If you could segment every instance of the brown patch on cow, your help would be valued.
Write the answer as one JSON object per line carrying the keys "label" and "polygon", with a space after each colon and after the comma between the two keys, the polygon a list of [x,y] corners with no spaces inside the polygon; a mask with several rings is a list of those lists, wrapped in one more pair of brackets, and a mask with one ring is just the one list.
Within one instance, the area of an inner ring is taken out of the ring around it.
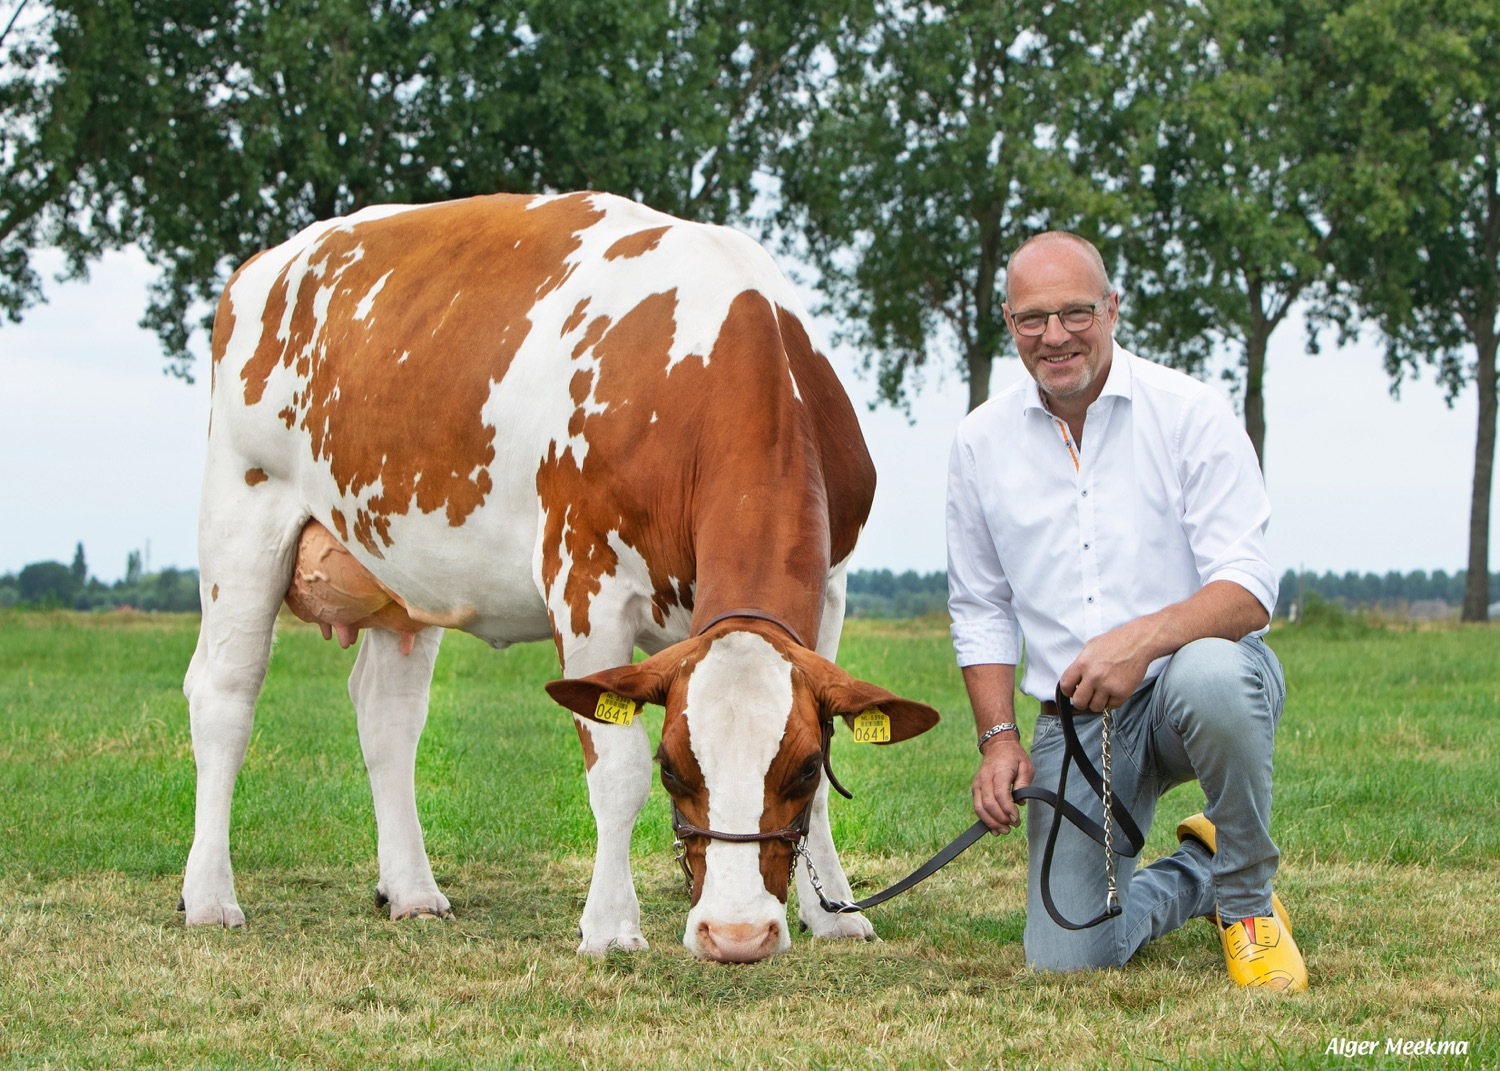
{"label": "brown patch on cow", "polygon": [[[581,372],[572,379],[576,407],[569,424],[570,434],[584,436],[591,446],[582,469],[571,447],[552,445],[537,474],[537,487],[547,509],[542,568],[544,586],[549,592],[561,573],[564,549],[571,560],[562,596],[570,609],[569,629],[575,636],[589,633],[589,605],[602,586],[602,577],[615,573],[619,558],[608,542],[607,533],[617,530],[625,543],[641,551],[650,565],[654,589],[653,614],[658,624],[664,624],[667,600],[676,600],[671,578],[688,574],[673,571],[675,566],[690,571],[690,560],[672,552],[671,543],[659,537],[663,525],[672,526],[670,510],[675,498],[678,509],[687,487],[671,485],[672,473],[685,473],[684,454],[675,454],[648,419],[654,398],[677,390],[666,368],[675,330],[676,290],[650,296],[600,334],[592,348],[599,363],[593,397],[606,411],[586,414],[587,388]],[[609,322],[600,316],[589,325],[590,335]],[[641,470],[641,462],[657,465],[654,473]]]}
{"label": "brown patch on cow", "polygon": [[211,591],[211,601],[216,602],[219,596],[219,585],[213,584]]}
{"label": "brown patch on cow", "polygon": [[[805,675],[793,669],[793,708],[777,752],[768,769],[765,784],[761,830],[767,832],[784,829],[792,825],[811,801],[821,778],[822,754],[821,716],[819,704]],[[760,869],[766,890],[783,901],[787,900],[791,846],[782,842],[765,842],[760,857]],[[755,631],[785,655],[788,640],[773,629],[763,629],[756,623],[741,621],[734,626]],[[805,787],[796,783],[807,768],[816,768],[820,774]]]}
{"label": "brown patch on cow", "polygon": [[592,349],[598,342],[612,322],[611,318],[606,316],[598,316],[591,321],[584,334],[573,350],[571,355],[575,360]]}
{"label": "brown patch on cow", "polygon": [[663,237],[670,228],[670,225],[643,230],[619,239],[611,245],[604,255],[604,260],[638,257],[657,247]]}
{"label": "brown patch on cow", "polygon": [[591,771],[597,761],[597,753],[592,738],[592,734],[587,721],[579,718],[573,718],[574,724],[582,747],[586,772]]}
{"label": "brown patch on cow", "polygon": [[336,508],[331,511],[331,517],[340,542],[347,543],[349,539],[348,525],[344,514]]}
{"label": "brown patch on cow", "polygon": [[[341,494],[353,497],[378,484],[380,489],[355,515],[352,535],[372,555],[391,545],[389,519],[411,511],[444,512],[450,525],[459,526],[494,490],[488,467],[495,461],[495,428],[485,425],[480,411],[531,329],[527,314],[536,301],[564,283],[573,269],[566,260],[581,244],[577,234],[602,217],[581,195],[549,200],[500,195],[419,208],[328,231],[280,273],[262,309],[259,345],[241,372],[247,406],[260,403],[276,368],[290,369],[299,378],[285,414],[307,432],[312,458],[327,463]],[[327,303],[324,322],[314,319],[319,298]],[[452,287],[433,285],[437,279],[455,280]]]}
{"label": "brown patch on cow", "polygon": [[803,403],[819,441],[819,455],[828,497],[831,563],[842,561],[853,552],[859,533],[868,518],[877,476],[853,408],[828,359],[814,347],[800,319],[779,305],[777,320],[789,367],[795,376]]}
{"label": "brown patch on cow", "polygon": [[562,325],[561,334],[564,338],[575,330],[584,322],[587,307],[591,300],[586,297],[579,301],[572,312]]}
{"label": "brown patch on cow", "polygon": [[[850,552],[873,495],[874,475],[853,409],[826,360],[814,351],[798,319],[751,290],[734,299],[709,358],[668,365],[675,324],[676,292],[650,297],[601,333],[592,349],[598,364],[588,413],[579,403],[569,429],[590,444],[581,467],[572,449],[553,446],[537,472],[537,488],[547,515],[541,576],[548,593],[560,579],[564,557],[572,559],[563,590],[572,635],[588,634],[590,603],[619,562],[608,542],[610,532],[642,555],[651,573],[653,619],[661,626],[674,605],[688,607],[700,624],[726,609],[750,606],[777,612],[811,643],[817,635],[828,568]],[[650,420],[656,409],[670,413],[671,420]],[[799,402],[791,389],[793,371],[803,400]]]}
{"label": "brown patch on cow", "polygon": [[587,369],[576,372],[570,382],[570,396],[576,406],[582,407],[588,397],[593,381],[593,372]]}
{"label": "brown patch on cow", "polygon": [[265,482],[269,479],[268,475],[263,468],[258,467],[254,467],[247,470],[244,478],[247,485],[253,487]]}

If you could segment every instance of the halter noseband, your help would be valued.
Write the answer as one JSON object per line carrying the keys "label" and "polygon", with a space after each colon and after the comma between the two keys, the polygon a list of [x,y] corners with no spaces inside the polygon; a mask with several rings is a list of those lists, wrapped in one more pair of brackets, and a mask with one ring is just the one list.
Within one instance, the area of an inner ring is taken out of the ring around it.
{"label": "halter noseband", "polygon": [[[686,838],[696,837],[733,843],[784,841],[794,846],[791,868],[795,868],[797,850],[809,832],[812,798],[791,822],[782,829],[749,833],[733,833],[698,826],[688,821],[674,800],[671,805],[674,857],[683,871],[688,892],[691,897],[693,882],[692,872],[686,856]],[[832,719],[821,721],[823,769],[831,785],[847,798],[853,797],[835,778],[829,764],[829,754],[833,730]],[[744,616],[738,613],[730,616]]]}

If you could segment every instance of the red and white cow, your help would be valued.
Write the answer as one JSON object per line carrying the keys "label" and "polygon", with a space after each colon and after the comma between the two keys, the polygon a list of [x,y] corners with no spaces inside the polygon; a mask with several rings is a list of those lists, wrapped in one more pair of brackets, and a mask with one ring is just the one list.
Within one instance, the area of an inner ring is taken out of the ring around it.
{"label": "red and white cow", "polygon": [[[809,809],[808,851],[831,896],[850,896],[829,832],[821,759],[822,723],[875,706],[890,717],[893,742],[927,730],[938,713],[851,677],[833,664],[844,610],[845,563],[868,512],[875,478],[854,414],[827,361],[811,346],[794,292],[759,245],[729,229],[682,222],[610,195],[492,196],[438,205],[378,207],[316,225],[242,266],[226,288],[214,322],[212,415],[199,530],[203,625],[186,681],[198,775],[196,829],[182,888],[187,924],[242,925],[228,853],[230,805],[282,601],[347,647],[367,629],[349,680],[378,823],[379,892],[394,918],[450,913],[427,860],[414,800],[414,761],[442,628],[462,629],[498,647],[552,637],[567,678],[548,687],[576,716],[599,841],[581,928],[583,953],[645,948],[628,858],[632,829],[649,791],[652,756],[640,718],[618,725],[595,717],[602,692],[664,705],[661,778],[687,823],[731,834],[778,831]],[[741,843],[692,837],[687,850],[694,888],[684,943],[700,957],[751,961],[787,948],[788,841]],[[800,916],[816,936],[872,936],[864,917],[824,914],[799,867]],[[652,656],[630,666],[636,645]]]}

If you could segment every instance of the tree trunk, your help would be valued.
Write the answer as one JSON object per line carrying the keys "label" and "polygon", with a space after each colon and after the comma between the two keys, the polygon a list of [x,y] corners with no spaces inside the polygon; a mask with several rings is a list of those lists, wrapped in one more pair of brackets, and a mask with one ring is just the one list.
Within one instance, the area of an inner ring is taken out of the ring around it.
{"label": "tree trunk", "polygon": [[1253,330],[1246,342],[1246,373],[1244,403],[1245,427],[1263,472],[1265,467],[1264,456],[1265,425],[1263,383],[1269,331]]}
{"label": "tree trunk", "polygon": [[967,377],[969,389],[969,395],[967,412],[971,412],[986,401],[989,396],[993,356],[977,347],[967,356]]}
{"label": "tree trunk", "polygon": [[1471,502],[1468,566],[1462,615],[1462,621],[1480,622],[1488,620],[1490,511],[1497,427],[1497,340],[1493,315],[1482,325],[1475,340],[1478,357],[1476,377],[1479,398],[1474,473]]}

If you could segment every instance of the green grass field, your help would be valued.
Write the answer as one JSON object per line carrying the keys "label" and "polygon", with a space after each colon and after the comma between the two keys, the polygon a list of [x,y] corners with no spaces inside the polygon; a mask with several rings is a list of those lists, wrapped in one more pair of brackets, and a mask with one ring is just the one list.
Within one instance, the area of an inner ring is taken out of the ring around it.
{"label": "green grass field", "polygon": [[[250,921],[245,931],[185,931],[175,907],[191,832],[194,773],[181,679],[196,637],[192,618],[0,614],[0,1067],[622,1068],[1500,1067],[1500,628],[1423,631],[1276,629],[1271,640],[1286,665],[1291,694],[1277,749],[1275,832],[1284,854],[1278,883],[1309,965],[1311,990],[1291,999],[1233,989],[1209,927],[1195,923],[1149,946],[1123,971],[1039,976],[1023,966],[1024,858],[1018,838],[989,838],[922,887],[872,912],[881,943],[824,943],[797,934],[790,954],[747,968],[695,962],[679,944],[688,903],[671,857],[665,793],[657,786],[635,834],[634,865],[650,952],[584,960],[573,953],[594,838],[575,733],[540,687],[557,672],[550,644],[497,653],[460,634],[446,638],[418,768],[419,802],[435,870],[457,913],[453,922],[389,922],[374,908],[374,820],[344,680],[354,657],[300,626],[282,629],[238,791],[233,833],[238,891]],[[861,747],[840,731],[832,761],[857,798],[830,804],[846,867],[860,894],[898,878],[972,821],[973,730],[942,622],[852,622],[839,660],[852,672],[939,707],[945,720],[928,735],[892,748]],[[1170,850],[1174,820],[1199,808],[1202,796],[1190,785],[1164,799],[1146,856]],[[1386,1038],[1468,1042],[1468,1057],[1386,1054]],[[1346,1058],[1327,1051],[1334,1038],[1378,1042],[1374,1055]]]}

